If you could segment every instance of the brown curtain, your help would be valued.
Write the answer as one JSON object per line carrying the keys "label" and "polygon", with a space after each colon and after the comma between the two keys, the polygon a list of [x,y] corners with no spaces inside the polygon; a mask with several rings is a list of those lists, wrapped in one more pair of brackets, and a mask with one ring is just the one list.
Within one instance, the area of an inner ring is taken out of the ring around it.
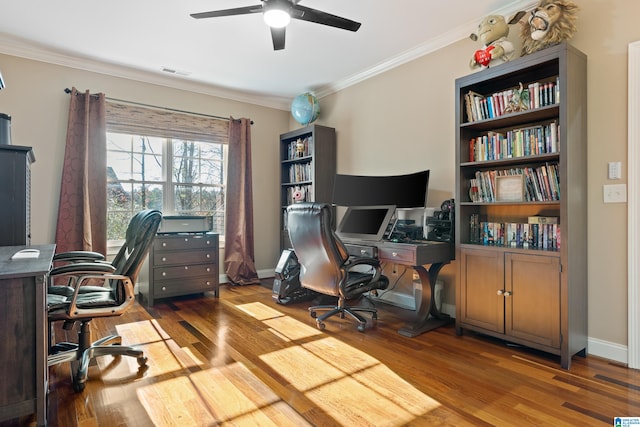
{"label": "brown curtain", "polygon": [[230,117],[227,181],[227,190],[225,224],[225,257],[224,262],[225,272],[230,282],[235,285],[259,284],[259,279],[255,268],[254,245],[251,152],[251,123],[249,119],[244,118],[236,120]]}
{"label": "brown curtain", "polygon": [[80,93],[74,87],[71,91],[67,134],[56,233],[56,252],[62,252],[72,250],[88,250],[106,254],[106,135],[105,98],[104,94],[91,95],[88,91]]}

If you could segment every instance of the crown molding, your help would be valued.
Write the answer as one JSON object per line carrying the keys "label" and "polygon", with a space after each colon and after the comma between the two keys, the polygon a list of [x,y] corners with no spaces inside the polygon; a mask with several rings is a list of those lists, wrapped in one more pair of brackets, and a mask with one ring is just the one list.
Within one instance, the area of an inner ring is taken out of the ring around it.
{"label": "crown molding", "polygon": [[[285,111],[289,110],[291,101],[290,97],[284,97],[236,90],[186,79],[179,75],[165,75],[160,72],[139,69],[120,64],[104,62],[96,59],[53,50],[0,32],[0,53],[23,58],[107,75],[182,90]],[[468,37],[471,29],[477,28],[478,21],[474,20],[460,26],[429,40],[390,59],[375,65],[363,71],[326,85],[311,89],[319,99],[356,84],[438,50]],[[528,0],[529,1],[516,0],[510,5],[492,13],[510,16],[520,10],[530,10],[539,2]]]}
{"label": "crown molding", "polygon": [[245,92],[188,80],[180,76],[167,76],[151,71],[138,69],[115,63],[109,63],[91,58],[78,56],[56,51],[0,33],[0,53],[23,58],[81,70],[172,88],[261,106],[283,110],[288,110],[291,102],[289,98]]}

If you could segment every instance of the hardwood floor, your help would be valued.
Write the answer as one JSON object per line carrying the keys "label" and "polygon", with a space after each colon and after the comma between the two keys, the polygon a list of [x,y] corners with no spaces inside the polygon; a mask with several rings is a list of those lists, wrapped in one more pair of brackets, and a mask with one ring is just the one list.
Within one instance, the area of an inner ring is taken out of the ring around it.
{"label": "hardwood floor", "polygon": [[[94,338],[118,331],[124,343],[142,346],[149,359],[149,369],[143,378],[136,378],[136,359],[103,357],[91,368],[85,392],[77,394],[72,391],[68,363],[51,368],[48,418],[50,426],[209,426],[221,424],[259,426],[394,426],[411,425],[482,426],[529,425],[552,426],[572,425],[611,426],[615,416],[640,416],[640,372],[594,357],[574,357],[570,372],[559,368],[559,358],[472,334],[457,337],[452,325],[410,339],[396,333],[406,318],[406,312],[380,303],[378,324],[368,323],[365,333],[359,333],[349,319],[332,318],[326,322],[326,331],[319,331],[307,311],[310,301],[280,306],[272,300],[269,280],[262,286],[235,287],[222,285],[219,299],[201,296],[161,301],[149,310],[139,304],[121,318],[93,320]],[[2,425],[34,425],[33,420],[20,420]]]}

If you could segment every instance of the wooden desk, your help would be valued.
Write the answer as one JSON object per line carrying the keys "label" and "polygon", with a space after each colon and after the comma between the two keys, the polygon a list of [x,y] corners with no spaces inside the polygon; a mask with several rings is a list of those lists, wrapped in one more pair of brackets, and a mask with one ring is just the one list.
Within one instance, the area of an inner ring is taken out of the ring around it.
{"label": "wooden desk", "polygon": [[413,337],[452,322],[453,320],[449,315],[442,313],[437,309],[434,298],[434,291],[437,277],[443,266],[449,263],[452,259],[451,243],[426,241],[417,243],[400,243],[385,241],[374,242],[370,241],[346,240],[344,242],[352,256],[374,256],[381,261],[410,266],[419,274],[421,288],[416,290],[417,297],[416,304],[416,312],[414,321],[401,328],[398,333],[404,336]]}
{"label": "wooden desk", "polygon": [[[0,312],[0,379],[0,421],[7,420],[35,413],[38,427],[46,425],[46,402],[48,382],[47,357],[47,329],[46,296],[47,276],[51,266],[55,245],[36,245],[32,246],[0,246],[0,300],[3,308]],[[32,259],[10,260],[11,256],[16,252],[27,247],[40,250],[39,257]]]}

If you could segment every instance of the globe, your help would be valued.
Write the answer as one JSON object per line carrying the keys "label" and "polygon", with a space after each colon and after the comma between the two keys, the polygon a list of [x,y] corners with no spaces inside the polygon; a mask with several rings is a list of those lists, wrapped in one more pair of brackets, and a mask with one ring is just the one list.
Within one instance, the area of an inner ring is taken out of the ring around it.
{"label": "globe", "polygon": [[296,96],[292,102],[291,107],[291,113],[294,119],[299,123],[303,125],[308,125],[317,119],[319,114],[319,104],[317,98],[311,93],[309,92]]}

